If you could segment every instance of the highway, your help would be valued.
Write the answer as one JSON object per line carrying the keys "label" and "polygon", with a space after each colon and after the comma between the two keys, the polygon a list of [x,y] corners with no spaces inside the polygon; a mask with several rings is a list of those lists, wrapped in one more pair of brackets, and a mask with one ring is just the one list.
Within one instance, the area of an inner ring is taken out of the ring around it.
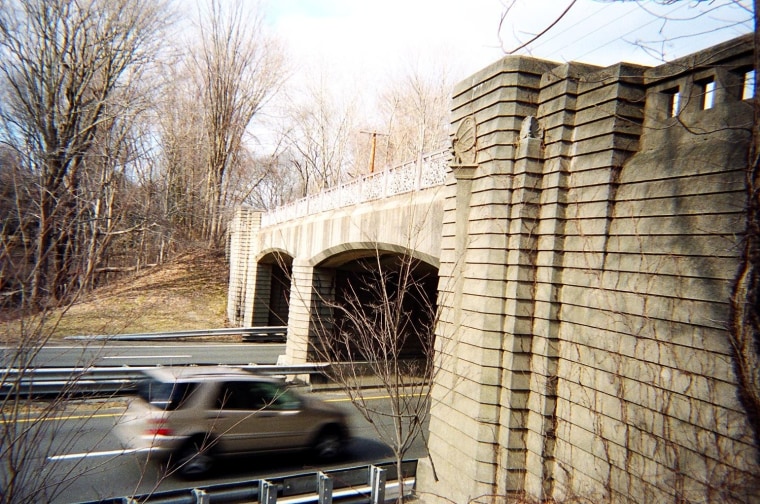
{"label": "highway", "polygon": [[[194,482],[187,482],[167,474],[163,468],[147,459],[147,454],[125,451],[113,429],[124,412],[127,397],[116,397],[109,399],[75,401],[62,405],[56,405],[54,413],[38,413],[44,404],[35,404],[30,417],[14,420],[9,417],[0,417],[0,431],[7,433],[13,431],[25,433],[26,442],[19,445],[25,460],[16,481],[23,487],[43,492],[25,501],[66,503],[81,502],[212,484],[251,480],[298,472],[315,470],[312,458],[304,454],[253,456],[223,461],[210,479]],[[35,364],[41,366],[123,365],[240,364],[274,364],[285,349],[284,344],[252,343],[165,342],[148,343],[112,342],[95,344],[91,342],[48,346],[38,355]],[[380,439],[375,430],[359,413],[343,392],[318,392],[319,397],[343,408],[350,414],[352,434],[345,456],[332,466],[318,468],[347,467],[393,460],[392,451]],[[381,411],[389,411],[388,400],[381,392],[369,391],[370,403]],[[417,440],[406,458],[421,458],[427,455],[422,440]],[[0,471],[0,483],[8,482],[8,464],[4,463]],[[379,425],[389,425],[388,416],[380,416]],[[7,359],[10,349],[1,348],[3,359]],[[10,452],[4,451],[4,456],[10,458]]]}
{"label": "highway", "polygon": [[[26,484],[47,488],[47,494],[35,496],[34,501],[64,503],[79,502],[213,484],[243,481],[299,472],[315,470],[313,459],[305,453],[239,457],[221,462],[210,479],[188,482],[166,474],[163,467],[147,459],[147,455],[124,450],[113,429],[125,408],[119,401],[90,401],[80,403],[63,414],[37,422],[27,422],[44,432],[36,443],[31,472]],[[364,420],[342,392],[324,392],[317,394],[323,399],[334,403],[349,412],[352,436],[344,456],[334,464],[318,468],[346,467],[393,460],[392,450],[380,441],[374,428]],[[422,440],[417,440],[406,458],[420,458],[426,455]],[[370,402],[375,403],[383,410],[388,400],[380,393],[369,393]]]}
{"label": "highway", "polygon": [[[45,346],[34,359],[33,367],[42,367],[120,366],[124,365],[141,366],[159,365],[220,364],[276,364],[278,356],[285,353],[285,345],[280,343],[222,343],[185,341],[141,342],[101,342],[91,341],[58,343]],[[9,368],[15,349],[11,347],[0,347],[0,366]]]}

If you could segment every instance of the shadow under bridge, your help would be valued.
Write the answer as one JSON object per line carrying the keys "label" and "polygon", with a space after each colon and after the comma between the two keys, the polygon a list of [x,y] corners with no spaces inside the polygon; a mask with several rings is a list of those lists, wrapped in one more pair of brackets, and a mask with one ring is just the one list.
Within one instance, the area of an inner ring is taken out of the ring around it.
{"label": "shadow under bridge", "polygon": [[432,355],[438,276],[438,268],[408,254],[377,249],[373,250],[355,250],[336,255],[319,264],[322,274],[316,276],[311,335],[311,358],[320,361],[341,360],[356,361],[425,358]]}
{"label": "shadow under bridge", "polygon": [[[305,361],[333,361],[337,360],[360,361],[392,358],[413,360],[427,357],[432,354],[435,316],[437,309],[438,268],[405,252],[376,249],[343,251],[324,260],[314,268],[310,287],[308,341]],[[270,253],[259,260],[260,277],[264,275],[266,289],[260,289],[265,298],[261,300],[258,320],[269,325],[287,325],[292,336],[291,328],[299,323],[289,319],[291,304],[303,302],[299,294],[293,294],[293,260],[289,255],[281,253]],[[289,340],[289,346],[298,343]]]}

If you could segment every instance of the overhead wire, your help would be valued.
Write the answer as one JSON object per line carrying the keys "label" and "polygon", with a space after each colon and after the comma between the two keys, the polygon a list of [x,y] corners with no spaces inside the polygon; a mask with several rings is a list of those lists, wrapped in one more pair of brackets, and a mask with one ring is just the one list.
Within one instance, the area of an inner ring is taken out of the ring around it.
{"label": "overhead wire", "polygon": [[[685,2],[680,3],[671,5],[678,5],[674,8],[661,16],[654,16],[648,21],[635,27],[623,34],[611,40],[610,42],[617,41],[621,41],[626,42],[625,37],[637,32],[643,28],[657,22],[661,22],[663,18],[671,15],[675,12],[689,5]],[[582,54],[577,56],[577,60],[583,58],[600,50],[604,47],[604,44],[597,44],[594,48]],[[639,6],[639,2],[635,2],[637,9]],[[628,15],[634,11],[630,11]]]}
{"label": "overhead wire", "polygon": [[[591,19],[604,13],[604,11],[611,7],[612,3],[608,3],[603,7],[594,11],[594,13],[587,17],[580,19],[567,27],[564,31],[553,35],[544,37],[538,40],[536,44],[531,46],[534,50],[556,39],[564,34],[564,32],[569,31],[579,25],[586,23]],[[628,14],[625,13],[612,20],[614,22]],[[581,40],[594,32],[590,32],[576,40]]]}
{"label": "overhead wire", "polygon": [[[603,43],[598,43],[590,50],[575,56],[572,58],[579,60],[604,48],[617,41],[624,41],[624,38],[662,19],[658,17],[652,17],[651,19],[634,27],[630,30]],[[582,36],[572,41],[568,44],[564,44],[563,49],[556,50],[553,54],[559,53],[566,47],[577,44],[580,41],[591,36],[599,33],[608,25],[629,16],[639,9],[638,2],[634,2],[633,8],[623,13],[604,26],[600,26],[595,29],[588,31]],[[668,15],[685,6],[685,3],[682,3],[673,9],[665,14]]]}
{"label": "overhead wire", "polygon": [[[609,2],[599,9],[595,9],[593,13],[566,26],[557,26],[552,30],[554,34],[548,33],[534,42],[525,44],[523,50],[529,53],[535,53],[537,49],[570,35],[568,42],[562,43],[560,47],[540,56],[554,59],[567,52],[568,48],[577,47],[584,40],[602,32],[611,25],[617,25],[636,11],[641,9],[652,17],[641,24],[640,23],[623,33],[615,36],[603,42],[597,43],[589,50],[580,54],[573,54],[571,59],[579,60],[604,49],[617,42],[635,43],[625,38],[655,23],[671,21],[692,21],[694,17],[688,19],[675,17],[681,10],[693,7],[691,2],[677,2],[660,5],[667,9],[660,13],[655,12],[638,2],[632,2],[633,6],[615,17],[596,25],[591,30],[584,30],[583,27],[588,25],[595,18],[604,14],[616,2]],[[743,25],[743,22],[728,22],[719,29],[726,29]],[[696,16],[697,18],[721,7],[716,7],[710,2],[712,6],[709,11],[701,11]],[[571,37],[574,32],[581,32],[579,36]],[[664,42],[664,41],[653,41],[650,43]],[[679,37],[674,35],[669,40]]]}

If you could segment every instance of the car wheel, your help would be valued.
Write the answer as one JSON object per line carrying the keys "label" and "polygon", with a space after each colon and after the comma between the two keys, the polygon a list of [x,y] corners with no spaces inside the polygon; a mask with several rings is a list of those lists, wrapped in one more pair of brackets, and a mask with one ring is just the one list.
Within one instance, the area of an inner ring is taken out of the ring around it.
{"label": "car wheel", "polygon": [[211,452],[210,439],[206,437],[197,436],[189,440],[178,450],[173,458],[173,466],[180,477],[187,479],[196,479],[208,474],[213,464],[213,456]]}
{"label": "car wheel", "polygon": [[313,446],[314,455],[321,460],[331,460],[337,458],[340,454],[343,448],[343,437],[339,429],[335,427],[328,427],[321,430]]}

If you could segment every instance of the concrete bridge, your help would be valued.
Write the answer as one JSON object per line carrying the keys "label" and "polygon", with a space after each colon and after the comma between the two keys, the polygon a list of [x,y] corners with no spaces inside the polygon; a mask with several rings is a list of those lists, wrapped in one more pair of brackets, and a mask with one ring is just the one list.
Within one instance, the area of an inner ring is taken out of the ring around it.
{"label": "concrete bridge", "polygon": [[[231,320],[244,326],[257,325],[288,325],[287,362],[301,363],[315,357],[308,355],[311,324],[311,311],[315,309],[313,290],[316,285],[326,286],[317,295],[323,298],[331,296],[336,278],[343,271],[350,271],[360,260],[381,255],[413,258],[420,263],[418,274],[436,279],[439,263],[443,209],[443,189],[450,158],[447,150],[420,157],[417,161],[361,178],[299,201],[268,214],[241,209],[233,222],[231,250],[233,264],[246,263],[242,270],[232,272],[230,288],[229,316]],[[251,250],[251,239],[255,237],[255,250]]]}
{"label": "concrete bridge", "polygon": [[602,502],[750,502],[759,500],[757,446],[738,395],[729,327],[729,301],[745,228],[745,174],[753,108],[747,92],[754,77],[752,40],[746,36],[662,66],[561,64],[524,57],[507,57],[458,84],[452,96],[453,156],[441,165],[431,158],[408,166],[403,190],[384,194],[376,186],[390,187],[391,173],[269,215],[241,209],[231,226],[229,320],[242,325],[288,324],[287,363],[294,364],[312,359],[309,340],[319,301],[335,294],[335,284],[367,256],[410,256],[435,275],[439,321],[436,328],[438,372],[432,389],[429,461],[420,462],[417,490],[426,502],[501,502],[500,497],[522,495],[537,499]]}

